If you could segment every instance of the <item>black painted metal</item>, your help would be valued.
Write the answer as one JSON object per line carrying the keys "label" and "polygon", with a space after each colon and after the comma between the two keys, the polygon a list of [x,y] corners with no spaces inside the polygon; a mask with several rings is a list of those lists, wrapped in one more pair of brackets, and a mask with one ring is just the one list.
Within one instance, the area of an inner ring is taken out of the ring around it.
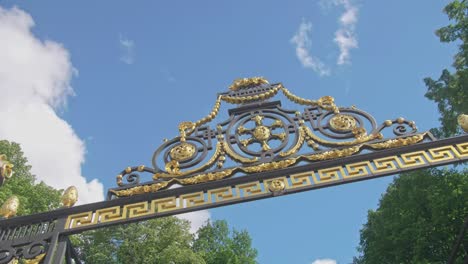
{"label": "black painted metal", "polygon": [[[468,142],[468,134],[462,136],[429,142],[420,143],[415,145],[346,157],[341,159],[331,160],[268,172],[253,174],[246,177],[237,177],[218,181],[172,189],[130,197],[123,198],[56,210],[40,214],[17,217],[0,221],[0,263],[6,263],[13,257],[26,257],[30,258],[45,252],[47,253],[44,263],[59,263],[66,252],[66,236],[92,229],[119,224],[140,221],[155,217],[160,217],[193,211],[223,206],[272,197],[274,193],[267,193],[263,195],[252,197],[244,197],[237,200],[233,200],[211,204],[195,208],[187,208],[169,212],[159,213],[155,216],[142,217],[91,226],[79,227],[69,230],[64,230],[64,224],[68,215],[115,206],[122,206],[127,204],[201,191],[255,181],[262,181],[276,177],[315,170],[350,163],[400,154],[459,143]],[[370,179],[385,176],[395,172],[384,173],[386,172],[365,177],[345,179],[335,182],[319,184],[291,190],[284,190],[283,195]],[[430,166],[436,166],[453,163],[453,161],[445,161]],[[412,167],[411,170],[429,167],[429,165],[424,165],[419,167]],[[407,171],[403,169],[399,172]]]}
{"label": "black painted metal", "polygon": [[[347,108],[343,107],[338,109],[341,114],[353,119],[356,123],[356,131],[337,128],[332,126],[330,120],[337,117],[338,113],[319,106],[306,107],[302,112],[282,108],[280,101],[259,100],[240,105],[236,108],[228,110],[229,118],[216,124],[215,129],[207,125],[196,128],[186,136],[185,143],[194,146],[194,155],[177,161],[180,170],[201,166],[212,154],[218,140],[223,140],[227,148],[243,158],[258,158],[252,165],[285,160],[279,153],[292,149],[298,142],[302,126],[306,127],[322,139],[332,139],[331,141],[315,142],[321,146],[304,148],[301,153],[293,153],[299,162],[291,167],[264,172],[239,175],[230,178],[172,189],[166,189],[155,192],[126,197],[117,197],[113,192],[170,180],[174,177],[169,173],[155,180],[143,182],[139,174],[144,172],[151,174],[167,172],[164,165],[171,161],[170,151],[183,142],[180,136],[163,143],[154,153],[152,160],[152,167],[131,167],[121,172],[123,182],[120,187],[109,189],[106,201],[68,208],[32,215],[0,220],[0,264],[7,263],[14,258],[33,258],[46,252],[44,263],[80,263],[78,256],[67,236],[89,230],[119,224],[135,222],[157,217],[161,217],[261,199],[371,179],[396,173],[394,171],[375,173],[364,177],[348,178],[291,189],[287,189],[280,193],[267,193],[212,203],[144,216],[90,225],[79,226],[72,229],[65,229],[65,224],[68,216],[110,207],[120,206],[163,198],[204,191],[258,181],[263,182],[273,178],[365,161],[422,150],[468,142],[468,134],[436,141],[430,133],[425,134],[424,141],[417,144],[396,148],[376,150],[366,145],[362,146],[360,153],[346,157],[322,161],[309,161],[300,155],[305,153],[310,154],[339,149],[335,143],[356,139],[358,131],[369,131],[369,135],[377,135],[387,128],[393,133],[393,139],[403,138],[417,134],[414,123],[401,119],[389,120],[378,126],[376,120],[369,114],[354,107]],[[252,143],[261,145],[264,140],[253,137],[253,127],[258,126],[256,119],[260,114],[264,119],[260,125],[270,128],[269,133],[276,133],[271,148],[254,147],[242,141],[249,135]],[[252,96],[276,89],[276,84],[264,84],[259,86],[218,94],[236,97]],[[407,171],[464,161],[468,158],[449,160],[401,169],[397,172]],[[212,164],[203,173],[217,172],[222,169]],[[231,162],[237,169],[247,165],[232,158]],[[193,177],[198,172],[178,177],[182,179]],[[243,133],[239,132],[239,127],[246,127],[250,132]],[[369,143],[376,143],[388,140],[375,138]],[[278,137],[279,132],[285,133],[285,137]]]}

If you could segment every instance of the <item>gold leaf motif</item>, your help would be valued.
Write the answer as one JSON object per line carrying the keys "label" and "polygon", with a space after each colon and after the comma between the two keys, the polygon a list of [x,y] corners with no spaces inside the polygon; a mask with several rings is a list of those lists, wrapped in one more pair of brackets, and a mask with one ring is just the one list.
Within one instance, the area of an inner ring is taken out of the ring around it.
{"label": "gold leaf motif", "polygon": [[368,144],[371,148],[378,149],[383,149],[399,147],[403,146],[410,145],[417,143],[423,140],[426,133],[422,133],[424,134],[419,134],[412,136],[404,138],[400,138],[388,140],[383,142]]}
{"label": "gold leaf motif", "polygon": [[359,146],[354,146],[349,148],[343,149],[339,149],[327,151],[320,153],[309,155],[304,155],[305,158],[312,161],[323,160],[333,159],[338,158],[349,156],[356,153],[361,149],[362,145],[357,145]]}
{"label": "gold leaf motif", "polygon": [[155,192],[167,186],[171,181],[167,181],[165,182],[155,183],[155,184],[139,186],[123,190],[111,190],[112,193],[119,197],[133,196],[134,195]]}
{"label": "gold leaf motif", "polygon": [[250,173],[254,173],[268,171],[272,170],[285,168],[290,166],[296,163],[297,159],[298,158],[289,158],[291,159],[286,159],[284,160],[266,163],[262,163],[258,165],[247,167],[241,168],[239,168],[245,172]]}
{"label": "gold leaf motif", "polygon": [[226,170],[215,172],[210,173],[200,174],[196,176],[184,179],[174,179],[178,182],[182,184],[195,184],[218,180],[231,176],[235,170],[236,169],[226,169]]}
{"label": "gold leaf motif", "polygon": [[258,86],[264,84],[269,84],[269,83],[265,78],[261,77],[253,77],[251,78],[244,78],[236,79],[229,88],[230,90],[235,91],[242,89],[249,88],[249,87]]}

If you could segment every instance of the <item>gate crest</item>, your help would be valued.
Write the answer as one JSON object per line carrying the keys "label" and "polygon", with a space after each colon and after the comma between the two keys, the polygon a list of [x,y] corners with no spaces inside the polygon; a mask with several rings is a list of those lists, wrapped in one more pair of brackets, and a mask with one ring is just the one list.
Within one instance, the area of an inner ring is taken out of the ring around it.
{"label": "gate crest", "polygon": [[[360,153],[411,145],[433,137],[429,132],[418,133],[414,122],[400,118],[385,120],[379,125],[371,115],[355,107],[340,107],[336,105],[333,97],[325,96],[316,100],[304,99],[292,93],[280,83],[272,84],[262,77],[236,79],[226,92],[218,94],[212,111],[206,116],[194,122],[188,121],[179,123],[179,135],[170,140],[165,141],[155,152],[152,159],[152,166],[138,166],[128,167],[116,177],[118,188],[110,189],[110,197],[115,198],[153,192],[169,188],[172,184],[189,185],[216,181],[231,177],[246,177],[250,174],[266,172],[293,167],[297,165],[345,157]],[[281,101],[271,101],[280,91],[287,99],[305,108],[301,111],[282,108]],[[218,114],[222,103],[234,104],[235,108],[228,110],[229,117],[224,121],[214,124],[209,124]],[[142,183],[140,175],[143,171],[149,174],[148,181]],[[394,135],[390,138],[385,138],[383,134],[387,129]]]}

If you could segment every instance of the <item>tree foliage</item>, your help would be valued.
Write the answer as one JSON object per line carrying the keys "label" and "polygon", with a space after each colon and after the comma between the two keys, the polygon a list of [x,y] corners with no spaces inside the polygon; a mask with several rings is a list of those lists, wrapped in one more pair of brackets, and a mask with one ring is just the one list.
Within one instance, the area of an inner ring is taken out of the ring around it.
{"label": "tree foliage", "polygon": [[233,230],[231,235],[227,224],[225,221],[216,221],[213,223],[208,223],[197,232],[198,237],[195,241],[193,247],[195,251],[201,255],[207,264],[215,264],[219,263],[234,264],[247,264],[256,263],[257,251],[252,248],[252,242],[249,234],[245,231],[239,231]]}
{"label": "tree foliage", "polygon": [[124,225],[86,232],[72,238],[73,244],[77,247],[81,259],[86,263],[162,263],[185,264],[203,264],[220,263],[243,264],[256,263],[255,259],[257,255],[256,250],[252,248],[250,235],[245,231],[233,231],[231,236],[227,223],[223,221],[216,221],[207,224],[198,231],[196,236],[189,233],[189,221],[179,219],[175,217],[164,217],[133,224]]}
{"label": "tree foliage", "polygon": [[[377,210],[369,211],[367,222],[361,231],[360,245],[358,249],[361,254],[359,258],[355,258],[354,263],[364,264],[373,263],[446,263],[450,255],[453,245],[468,214],[468,169],[463,170],[447,169],[442,170],[438,169],[422,170],[403,174],[395,179],[381,199]],[[468,0],[456,1],[449,3],[443,10],[454,23],[436,30],[436,34],[442,42],[455,42],[459,43],[459,49],[454,58],[454,72],[444,69],[438,81],[427,77],[424,81],[428,89],[425,97],[436,102],[440,113],[441,128],[431,130],[437,137],[448,137],[458,133],[457,116],[463,113],[468,115]],[[455,263],[463,263],[463,259],[468,257],[468,237],[464,236],[463,247],[459,252]]]}
{"label": "tree foliage", "polygon": [[457,123],[457,116],[460,114],[468,114],[468,0],[459,1],[457,0],[448,4],[443,10],[454,23],[436,30],[436,34],[439,38],[441,42],[454,42],[459,43],[459,49],[454,58],[453,66],[455,70],[452,74],[447,68],[443,70],[441,75],[437,81],[430,78],[425,78],[424,81],[428,89],[425,96],[429,99],[437,103],[439,111],[441,115],[440,119],[442,128],[432,130],[436,136],[440,136],[447,137],[456,134],[459,130]]}
{"label": "tree foliage", "polygon": [[[429,169],[412,172],[397,177],[380,200],[378,209],[374,211],[370,210],[368,214],[368,220],[361,231],[361,238],[359,250],[362,254],[360,258],[355,260],[355,263],[363,264],[372,263],[409,263],[413,264],[424,263],[446,263],[458,234],[468,213],[468,170],[460,171],[453,169]],[[468,253],[466,252],[459,254],[458,263],[462,263],[463,259]],[[464,243],[468,246],[468,237],[465,237]]]}
{"label": "tree foliage", "polygon": [[13,170],[14,172],[13,177],[5,181],[4,185],[0,189],[0,204],[13,195],[15,195],[19,198],[20,204],[17,215],[25,215],[47,211],[54,209],[59,207],[62,190],[56,190],[42,182],[36,183],[35,176],[30,173],[31,167],[28,163],[27,159],[21,149],[19,144],[0,139],[0,154],[5,154],[8,160],[14,165]]}

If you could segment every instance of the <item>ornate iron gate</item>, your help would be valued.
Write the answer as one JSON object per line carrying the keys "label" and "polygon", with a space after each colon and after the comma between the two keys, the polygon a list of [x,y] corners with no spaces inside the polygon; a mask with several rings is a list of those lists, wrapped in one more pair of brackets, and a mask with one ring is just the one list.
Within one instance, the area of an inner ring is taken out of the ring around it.
{"label": "ornate iron gate", "polygon": [[[180,123],[178,136],[163,143],[154,153],[151,166],[140,165],[126,168],[116,178],[117,188],[109,189],[107,201],[61,209],[39,214],[0,220],[0,263],[6,263],[22,257],[31,263],[71,263],[72,259],[80,263],[68,239],[69,235],[106,226],[133,222],[261,199],[370,179],[412,170],[466,161],[468,157],[468,134],[437,141],[429,132],[418,132],[415,123],[402,118],[390,119],[379,123],[369,114],[355,107],[338,107],[329,95],[316,100],[304,99],[293,94],[281,84],[270,84],[264,78],[237,79],[227,92],[218,94],[213,110],[205,117],[197,121]],[[208,124],[216,117],[223,102],[237,105],[228,111],[229,118],[213,127]],[[280,101],[269,100],[281,92],[285,98],[305,107],[303,111],[283,109]]]}

